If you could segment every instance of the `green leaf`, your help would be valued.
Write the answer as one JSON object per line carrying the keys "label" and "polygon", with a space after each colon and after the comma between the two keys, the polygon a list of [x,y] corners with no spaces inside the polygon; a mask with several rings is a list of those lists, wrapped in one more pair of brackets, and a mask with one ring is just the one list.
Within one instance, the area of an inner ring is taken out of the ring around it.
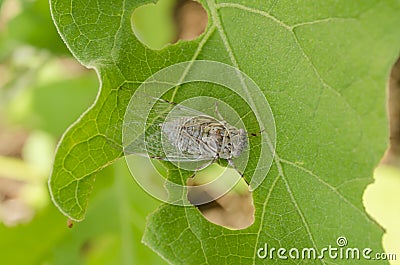
{"label": "green leaf", "polygon": [[[364,188],[372,181],[372,172],[382,156],[387,145],[387,123],[385,107],[385,85],[390,66],[398,56],[400,37],[398,33],[400,3],[396,1],[240,1],[216,3],[211,0],[202,1],[209,14],[209,24],[205,33],[195,41],[178,43],[158,51],[150,50],[135,38],[131,28],[131,16],[134,10],[149,1],[91,1],[51,0],[51,7],[55,23],[70,50],[81,63],[97,70],[102,86],[95,104],[65,133],[57,152],[50,184],[50,189],[55,203],[63,213],[75,220],[83,219],[96,173],[122,155],[122,151],[113,147],[121,144],[121,126],[127,104],[136,88],[148,77],[159,70],[179,62],[205,59],[228,63],[246,73],[261,87],[271,106],[277,127],[277,143],[274,163],[264,182],[253,194],[256,210],[255,223],[245,230],[233,231],[212,224],[205,220],[196,208],[164,205],[149,218],[144,242],[172,264],[261,264],[266,261],[257,258],[257,250],[266,243],[271,247],[301,248],[313,247],[319,250],[330,245],[335,246],[338,236],[346,236],[349,247],[370,248],[375,252],[383,252],[381,244],[382,231],[365,213],[361,199]],[[205,85],[200,88],[193,86],[180,87],[177,94],[181,100],[204,93],[224,100],[233,107],[242,108],[235,98]],[[354,261],[326,259],[306,262],[340,264]],[[175,171],[171,178],[178,178],[179,171]],[[284,260],[273,260],[279,265]]]}
{"label": "green leaf", "polygon": [[[129,177],[127,167],[121,161],[101,172],[91,200],[86,219],[84,223],[75,223],[72,228],[67,228],[67,218],[60,214],[56,208],[50,204],[44,209],[36,214],[31,222],[14,227],[5,227],[0,223],[0,243],[2,263],[15,265],[38,264],[74,265],[89,264],[146,264],[165,264],[165,262],[141,243],[141,234],[145,226],[145,217],[159,205],[157,201],[150,199],[146,193]],[[145,203],[135,204],[135,201],[145,201]]]}

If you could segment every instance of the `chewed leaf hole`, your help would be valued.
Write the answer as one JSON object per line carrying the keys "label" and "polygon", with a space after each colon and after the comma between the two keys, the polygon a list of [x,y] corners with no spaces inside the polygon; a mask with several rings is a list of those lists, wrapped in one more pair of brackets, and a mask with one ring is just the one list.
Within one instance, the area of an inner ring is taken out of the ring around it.
{"label": "chewed leaf hole", "polygon": [[387,104],[389,119],[389,146],[385,155],[382,160],[382,164],[392,165],[400,168],[400,59],[399,57],[392,67],[389,78],[388,83],[388,99]]}
{"label": "chewed leaf hole", "polygon": [[363,203],[368,214],[384,228],[385,234],[382,239],[383,247],[387,253],[399,253],[400,249],[398,242],[400,231],[398,224],[400,220],[400,207],[398,203],[400,199],[400,195],[398,191],[400,188],[400,59],[399,57],[392,67],[387,84],[388,86],[388,92],[387,103],[389,123],[389,145],[384,156],[381,161],[380,165],[374,170],[374,182],[368,185],[363,194]]}
{"label": "chewed leaf hole", "polygon": [[131,19],[132,29],[137,39],[150,48],[154,50],[159,50],[170,44],[177,42],[179,40],[193,40],[202,34],[206,27],[208,20],[207,14],[201,4],[197,2],[188,0],[160,0],[155,4],[149,4],[138,7],[134,11]]}
{"label": "chewed leaf hole", "polygon": [[240,179],[236,185],[225,194],[205,204],[197,205],[197,201],[206,201],[214,196],[212,194],[219,193],[219,189],[224,188],[217,183],[210,185],[204,185],[205,183],[209,184],[222,173],[232,177],[241,177],[236,170],[231,168],[224,168],[216,164],[214,164],[197,173],[194,178],[188,179],[187,184],[189,186],[204,186],[205,188],[193,191],[189,189],[188,196],[189,201],[196,206],[204,217],[209,221],[215,224],[234,230],[244,229],[250,226],[254,223],[254,216],[255,210],[252,195],[248,188],[248,186],[244,180]]}

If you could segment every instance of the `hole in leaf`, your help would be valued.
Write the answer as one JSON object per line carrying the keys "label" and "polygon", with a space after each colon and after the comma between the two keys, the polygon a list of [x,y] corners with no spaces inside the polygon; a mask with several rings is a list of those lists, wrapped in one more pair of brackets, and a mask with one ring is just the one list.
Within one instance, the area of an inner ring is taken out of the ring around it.
{"label": "hole in leaf", "polygon": [[160,0],[155,4],[149,4],[138,7],[133,13],[131,20],[132,25],[132,29],[135,35],[140,41],[151,49],[157,50],[161,49],[167,45],[174,43],[180,40],[193,40],[202,34],[206,27],[208,20],[207,14],[201,4],[197,2],[188,0]]}
{"label": "hole in leaf", "polygon": [[177,37],[176,41],[181,40],[192,40],[198,37],[204,32],[208,22],[208,18],[207,13],[200,3],[194,1],[186,0],[177,1],[177,3],[175,10],[175,22],[177,30]]}
{"label": "hole in leaf", "polygon": [[387,253],[398,253],[400,250],[400,246],[397,241],[400,235],[400,229],[398,225],[400,218],[400,207],[398,203],[400,199],[400,195],[398,191],[400,188],[400,57],[392,67],[388,83],[388,99],[387,103],[388,107],[389,129],[389,145],[380,165],[374,170],[374,182],[367,186],[363,195],[363,203],[369,215],[381,225],[386,230],[382,240],[383,246]]}
{"label": "hole in leaf", "polygon": [[[252,225],[254,221],[254,214],[255,210],[252,195],[248,188],[248,186],[244,180],[240,178],[240,181],[228,192],[219,198],[208,203],[196,206],[204,217],[209,221],[213,223],[233,230],[244,229]],[[197,173],[195,177],[188,179],[187,184],[189,186],[199,186],[210,182],[219,176],[225,170],[224,174],[227,174],[232,176],[239,175],[235,169],[229,168],[224,168],[216,164],[214,164]],[[207,185],[207,191],[204,187],[204,190],[193,192],[189,188],[188,197],[189,201],[194,204],[197,201],[203,201],[209,197],[211,198],[211,194],[215,194],[219,187],[213,183],[212,185]]]}
{"label": "hole in leaf", "polygon": [[400,57],[392,68],[389,79],[388,86],[388,102],[389,128],[389,147],[382,161],[383,164],[388,164],[400,167]]}

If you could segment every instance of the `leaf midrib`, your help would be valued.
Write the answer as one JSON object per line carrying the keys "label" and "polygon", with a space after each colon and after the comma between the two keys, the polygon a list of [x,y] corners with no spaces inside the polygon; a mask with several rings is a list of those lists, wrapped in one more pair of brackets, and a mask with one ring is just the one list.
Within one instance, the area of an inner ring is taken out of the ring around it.
{"label": "leaf midrib", "polygon": [[[336,20],[353,19],[355,18],[328,18],[296,24],[291,26],[288,25],[266,12],[239,4],[226,2],[217,4],[212,0],[207,0],[208,8],[210,8],[213,25],[216,27],[222,40],[226,50],[228,52],[232,65],[240,70],[239,66],[222,25],[220,17],[218,13],[218,9],[225,8],[234,8],[263,16],[270,19],[291,32],[295,42],[302,54],[309,64],[323,87],[328,89],[337,96],[341,98],[349,108],[357,114],[356,117],[360,120],[360,116],[355,110],[340,93],[328,84],[323,79],[309,57],[301,46],[297,37],[294,31],[295,28],[307,25],[311,25],[319,23],[324,23]],[[282,163],[285,163],[301,170],[311,176],[334,192],[337,196],[347,204],[358,211],[361,215],[365,217],[368,222],[373,223],[373,222],[368,216],[352,203],[335,188],[310,170],[288,160],[280,158],[276,151],[277,150],[269,150],[275,153],[274,160],[278,170],[278,175],[274,180],[269,190],[265,201],[263,205],[263,210],[261,214],[261,219],[256,241],[254,246],[253,263],[255,265],[256,261],[257,246],[259,242],[259,236],[261,233],[265,211],[267,205],[270,197],[280,177],[281,177],[285,184],[286,189],[291,199],[293,205],[297,211],[302,221],[304,227],[314,248],[319,252],[314,239],[310,228],[302,211],[295,198],[288,181],[285,176]],[[320,260],[322,264],[326,264],[324,260]],[[322,96],[320,92],[319,97]]]}

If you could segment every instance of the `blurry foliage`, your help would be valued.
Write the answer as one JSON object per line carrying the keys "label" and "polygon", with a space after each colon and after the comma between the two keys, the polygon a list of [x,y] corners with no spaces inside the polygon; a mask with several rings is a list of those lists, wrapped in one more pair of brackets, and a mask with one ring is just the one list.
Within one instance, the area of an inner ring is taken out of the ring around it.
{"label": "blurry foliage", "polygon": [[93,194],[86,221],[68,228],[66,219],[51,202],[47,188],[47,179],[49,175],[56,143],[68,126],[76,120],[93,102],[96,96],[99,84],[95,73],[84,68],[72,58],[52,23],[47,0],[30,1],[26,0],[0,0],[1,9],[0,18],[0,256],[2,264],[75,264],[166,264],[163,260],[140,242],[145,225],[145,217],[160,204],[143,192],[133,181],[124,163],[120,162],[102,171]]}
{"label": "blurry foliage", "polygon": [[162,49],[167,44],[173,42],[176,35],[175,32],[175,28],[173,18],[173,13],[175,4],[175,0],[160,0],[155,4],[148,4],[138,7],[133,13],[132,18],[132,28],[137,38],[149,47],[153,49]]}
{"label": "blurry foliage", "polygon": [[67,226],[66,218],[51,204],[40,211],[30,223],[11,228],[0,225],[0,245],[2,262],[6,264],[63,264],[67,265],[92,264],[165,264],[160,258],[144,245],[140,243],[145,224],[145,216],[155,209],[158,203],[142,191],[131,179],[124,164],[120,162],[102,172],[94,191],[86,221],[75,225],[70,230]]}
{"label": "blurry foliage", "polygon": [[387,253],[393,253],[397,254],[397,260],[391,261],[390,264],[395,265],[400,265],[400,246],[399,242],[400,236],[400,228],[399,224],[400,216],[400,207],[399,203],[400,199],[400,169],[397,167],[386,165],[381,165],[375,169],[374,176],[374,183],[370,184],[365,191],[363,196],[364,204],[368,213],[387,231],[383,237],[383,242],[384,248]]}
{"label": "blurry foliage", "polygon": [[14,18],[7,23],[9,38],[22,43],[26,43],[39,48],[43,48],[48,50],[55,54],[60,54],[64,55],[69,53],[65,45],[59,36],[53,24],[49,10],[49,4],[47,0],[42,0],[30,1],[24,0],[26,1],[21,1],[22,11]]}

